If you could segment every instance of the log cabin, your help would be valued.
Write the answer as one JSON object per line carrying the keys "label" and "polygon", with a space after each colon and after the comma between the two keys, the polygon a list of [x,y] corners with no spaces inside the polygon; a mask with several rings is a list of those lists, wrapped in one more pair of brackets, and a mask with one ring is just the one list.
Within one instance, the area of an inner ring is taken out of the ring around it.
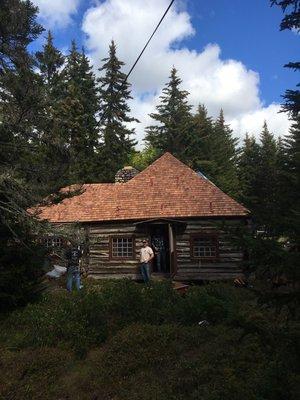
{"label": "log cabin", "polygon": [[[132,167],[127,167],[117,172],[115,183],[84,184],[79,195],[64,199],[61,203],[40,207],[38,216],[56,225],[79,224],[85,238],[85,267],[88,276],[99,279],[128,277],[137,280],[141,279],[139,267],[139,254],[144,238],[152,242],[153,236],[158,235],[163,239],[165,251],[165,264],[159,272],[156,257],[152,265],[152,275],[187,281],[233,279],[241,275],[241,265],[244,255],[242,250],[232,241],[230,233],[224,227],[235,227],[249,224],[249,211],[223,192],[201,174],[194,171],[169,153],[166,153],[140,173]],[[58,246],[61,238],[47,238],[55,241]]]}

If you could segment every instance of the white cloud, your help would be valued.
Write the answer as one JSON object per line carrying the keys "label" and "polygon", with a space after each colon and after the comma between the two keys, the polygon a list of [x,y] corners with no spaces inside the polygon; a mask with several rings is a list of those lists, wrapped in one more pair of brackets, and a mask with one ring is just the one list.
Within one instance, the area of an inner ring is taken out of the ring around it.
{"label": "white cloud", "polygon": [[[138,140],[144,136],[144,127],[151,122],[148,113],[153,112],[161,89],[168,80],[169,73],[173,65],[177,68],[183,81],[183,87],[190,92],[189,101],[195,106],[201,102],[207,106],[209,114],[215,117],[222,107],[227,121],[232,123],[235,134],[239,137],[243,137],[247,131],[256,134],[260,131],[264,118],[268,121],[271,130],[277,135],[283,135],[287,133],[289,125],[286,114],[278,114],[279,105],[273,104],[266,107],[260,99],[259,88],[259,74],[249,69],[239,61],[230,59],[226,60],[222,59],[220,47],[216,44],[209,44],[200,52],[189,49],[184,45],[184,40],[195,34],[190,16],[184,8],[178,8],[178,3],[175,2],[129,79],[133,86],[134,98],[131,103],[132,114],[142,122],[137,127]],[[119,58],[126,63],[125,73],[129,70],[169,3],[169,0],[107,0],[96,3],[86,11],[83,19],[82,28],[86,35],[86,46],[93,64],[98,68],[101,64],[101,59],[107,56],[108,46],[113,38],[116,43]],[[180,1],[179,6],[185,5]]]}
{"label": "white cloud", "polygon": [[72,16],[77,13],[78,7],[81,0],[33,0],[34,4],[39,7],[39,14],[42,21],[45,26],[53,28],[54,27],[65,27],[72,22]]}
{"label": "white cloud", "polygon": [[264,121],[267,121],[269,131],[273,133],[277,137],[287,134],[290,126],[290,122],[287,117],[286,113],[280,113],[280,105],[273,103],[267,107],[263,107],[257,110],[247,113],[236,119],[233,119],[229,121],[232,128],[235,132],[240,133],[243,137],[246,131],[257,138],[258,138],[262,130],[263,125]]}

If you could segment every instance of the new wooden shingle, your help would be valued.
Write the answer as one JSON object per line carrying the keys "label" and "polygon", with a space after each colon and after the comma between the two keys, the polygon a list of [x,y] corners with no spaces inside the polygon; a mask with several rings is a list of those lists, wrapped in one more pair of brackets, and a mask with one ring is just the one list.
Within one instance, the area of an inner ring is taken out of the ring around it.
{"label": "new wooden shingle", "polygon": [[64,200],[59,204],[41,207],[39,209],[39,217],[54,222],[80,222],[147,219],[154,218],[207,217],[242,217],[248,215],[248,210],[223,192],[211,182],[198,174],[169,153],[165,153],[145,170],[126,183],[112,184],[87,184],[83,185],[81,194]]}

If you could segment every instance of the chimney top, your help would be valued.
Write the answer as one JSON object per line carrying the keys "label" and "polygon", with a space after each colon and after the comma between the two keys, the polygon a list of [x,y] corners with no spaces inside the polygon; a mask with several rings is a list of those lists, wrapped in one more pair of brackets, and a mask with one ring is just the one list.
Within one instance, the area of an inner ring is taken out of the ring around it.
{"label": "chimney top", "polygon": [[131,166],[125,166],[125,167],[117,171],[116,175],[115,176],[115,183],[125,183],[136,176],[139,172],[138,170]]}

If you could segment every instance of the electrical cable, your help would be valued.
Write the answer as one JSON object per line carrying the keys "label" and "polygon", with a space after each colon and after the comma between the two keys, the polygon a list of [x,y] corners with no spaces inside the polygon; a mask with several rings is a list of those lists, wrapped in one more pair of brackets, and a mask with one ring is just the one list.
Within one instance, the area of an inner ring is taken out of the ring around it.
{"label": "electrical cable", "polygon": [[[138,62],[146,49],[148,45],[158,29],[169,10],[173,4],[175,0],[172,0],[168,6],[160,20],[149,38],[144,47],[137,58],[121,84],[119,89],[114,95],[114,97],[116,97],[126,83],[130,75]],[[99,122],[99,126],[100,125],[106,115],[106,114],[108,107],[106,107],[106,109],[100,118]]]}

